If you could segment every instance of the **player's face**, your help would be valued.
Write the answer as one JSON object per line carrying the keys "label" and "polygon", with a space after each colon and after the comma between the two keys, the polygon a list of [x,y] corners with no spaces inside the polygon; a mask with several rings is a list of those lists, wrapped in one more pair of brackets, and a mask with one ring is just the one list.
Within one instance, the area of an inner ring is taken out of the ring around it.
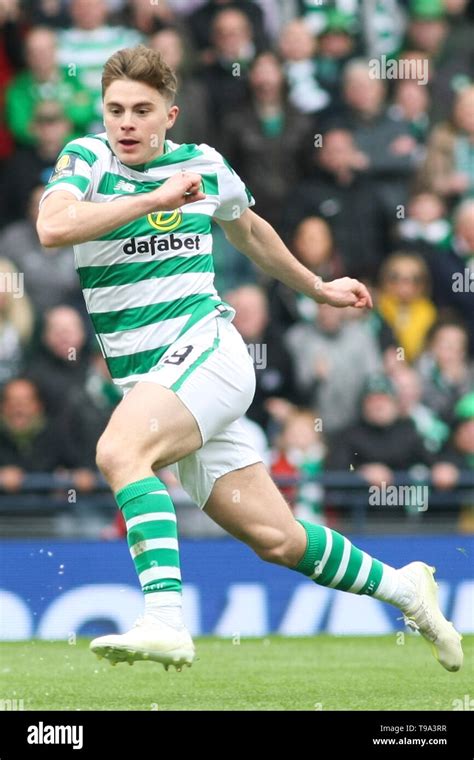
{"label": "player's face", "polygon": [[104,122],[109,142],[113,151],[122,162],[128,165],[147,163],[162,154],[166,130],[173,125],[179,110],[177,106],[171,106],[157,90],[144,83],[124,79],[111,82],[104,95]]}

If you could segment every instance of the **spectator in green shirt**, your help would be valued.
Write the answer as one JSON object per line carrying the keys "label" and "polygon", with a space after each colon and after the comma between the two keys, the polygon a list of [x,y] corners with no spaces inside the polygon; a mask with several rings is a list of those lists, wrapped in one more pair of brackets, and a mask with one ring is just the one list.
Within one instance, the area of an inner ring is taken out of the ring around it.
{"label": "spectator in green shirt", "polygon": [[14,77],[6,91],[6,118],[8,126],[18,145],[35,145],[36,139],[32,126],[35,110],[38,103],[45,100],[59,102],[73,126],[73,131],[69,139],[83,135],[93,120],[93,107],[92,96],[80,83],[77,76],[66,68],[60,68],[57,63],[56,47],[57,43],[55,32],[44,27],[33,27],[26,36],[25,45],[25,55],[28,68]]}

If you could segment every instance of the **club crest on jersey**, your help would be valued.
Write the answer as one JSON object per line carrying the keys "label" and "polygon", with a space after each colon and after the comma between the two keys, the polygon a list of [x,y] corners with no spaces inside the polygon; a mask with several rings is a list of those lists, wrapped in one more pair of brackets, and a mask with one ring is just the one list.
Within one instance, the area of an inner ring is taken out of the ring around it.
{"label": "club crest on jersey", "polygon": [[147,222],[154,228],[163,232],[168,232],[177,228],[182,222],[182,211],[177,209],[170,212],[153,212],[147,215]]}

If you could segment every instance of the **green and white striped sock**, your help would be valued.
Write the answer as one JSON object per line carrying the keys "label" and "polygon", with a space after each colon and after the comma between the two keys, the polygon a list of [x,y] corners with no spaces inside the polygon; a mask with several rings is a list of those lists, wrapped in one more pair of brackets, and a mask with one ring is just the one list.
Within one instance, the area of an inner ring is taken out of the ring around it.
{"label": "green and white striped sock", "polygon": [[128,546],[145,596],[145,614],[177,626],[181,622],[182,588],[176,516],[174,507],[166,487],[161,480],[155,477],[150,477],[131,483],[120,490],[114,495],[126,522]]}
{"label": "green and white striped sock", "polygon": [[310,523],[304,520],[297,520],[305,529],[307,536],[307,546],[305,554],[294,569],[321,585],[361,595],[368,595],[386,601],[394,602],[398,595],[400,582],[395,569],[373,558],[365,552],[352,545],[350,541],[339,533],[326,527]]}

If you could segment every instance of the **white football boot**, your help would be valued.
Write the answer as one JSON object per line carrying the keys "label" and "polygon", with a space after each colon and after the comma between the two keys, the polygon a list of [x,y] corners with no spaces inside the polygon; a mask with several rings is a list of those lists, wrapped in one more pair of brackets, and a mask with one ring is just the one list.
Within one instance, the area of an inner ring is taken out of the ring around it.
{"label": "white football boot", "polygon": [[404,614],[404,618],[406,625],[420,633],[430,644],[435,657],[445,669],[452,672],[457,671],[461,668],[463,661],[463,653],[461,645],[462,636],[456,631],[452,623],[446,620],[439,607],[438,600],[437,585],[433,577],[435,569],[422,562],[412,562],[398,570],[409,583],[411,587],[403,603],[399,605]]}
{"label": "white football boot", "polygon": [[188,630],[184,627],[177,629],[163,622],[144,617],[139,619],[131,630],[123,634],[111,634],[94,639],[90,644],[90,648],[100,659],[104,657],[113,665],[119,662],[128,662],[130,666],[137,660],[149,660],[162,663],[167,671],[171,664],[180,672],[184,664],[190,667],[195,657],[195,651],[193,642]]}

